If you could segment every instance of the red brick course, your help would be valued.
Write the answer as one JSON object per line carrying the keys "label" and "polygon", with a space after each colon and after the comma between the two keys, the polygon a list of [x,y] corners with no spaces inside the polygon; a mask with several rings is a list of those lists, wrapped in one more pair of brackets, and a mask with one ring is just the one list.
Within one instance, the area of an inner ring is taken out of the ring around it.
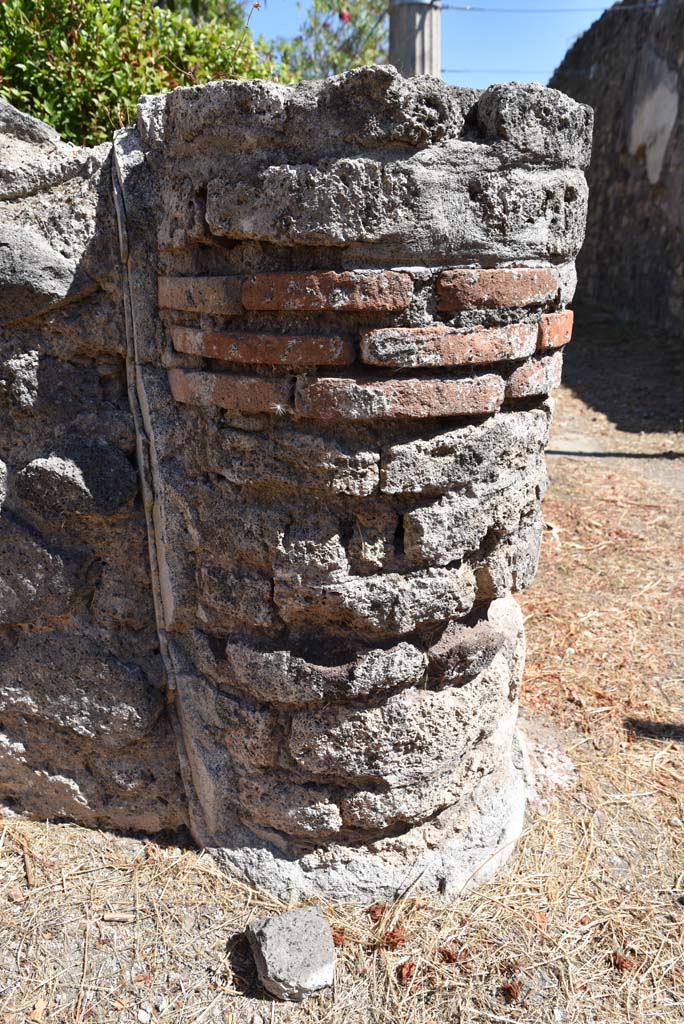
{"label": "red brick course", "polygon": [[553,299],[558,292],[558,282],[555,272],[550,268],[504,268],[484,270],[460,268],[442,271],[437,282],[438,310],[447,312],[478,308],[518,307],[543,304]]}
{"label": "red brick course", "polygon": [[204,331],[175,326],[171,331],[174,348],[179,352],[231,362],[297,367],[321,365],[326,366],[347,365],[355,360],[354,344],[348,339],[340,336],[280,335],[237,332]]}
{"label": "red brick course", "polygon": [[561,312],[542,315],[539,328],[538,350],[543,351],[557,349],[569,343],[571,339],[574,315],[571,310]]}
{"label": "red brick course", "polygon": [[413,328],[392,328],[369,331],[361,337],[361,359],[368,364],[393,368],[404,368],[438,366],[452,366],[493,363],[501,360],[526,358],[537,349],[538,325],[514,324],[508,326],[482,329],[464,333],[448,326],[436,325]]}
{"label": "red brick course", "polygon": [[242,288],[242,301],[246,309],[258,311],[361,311],[374,310],[382,312],[403,310],[410,304],[413,291],[412,279],[407,273],[388,271],[371,271],[331,272],[311,273],[269,273],[255,274],[244,281]]}
{"label": "red brick course", "polygon": [[228,277],[158,277],[158,302],[160,307],[192,312],[204,312],[219,315],[231,315],[243,313],[243,309],[240,297],[241,280],[237,275]]}
{"label": "red brick course", "polygon": [[222,374],[199,371],[190,371],[174,368],[167,371],[173,398],[180,403],[203,406],[216,406],[232,412],[249,414],[260,413],[279,413],[291,409],[294,378],[287,376],[268,378],[255,376]]}
{"label": "red brick course", "polygon": [[454,379],[375,380],[371,381],[335,378],[322,378],[318,380],[298,379],[295,398],[295,410],[300,415],[324,420],[335,419],[371,420],[378,419],[409,419],[448,416],[478,416],[495,412],[501,405],[504,395],[504,383],[498,375],[488,374],[474,378]]}
{"label": "red brick course", "polygon": [[529,360],[515,370],[508,380],[506,387],[506,398],[522,398],[545,395],[560,385],[562,366],[562,352],[557,351],[549,355]]}

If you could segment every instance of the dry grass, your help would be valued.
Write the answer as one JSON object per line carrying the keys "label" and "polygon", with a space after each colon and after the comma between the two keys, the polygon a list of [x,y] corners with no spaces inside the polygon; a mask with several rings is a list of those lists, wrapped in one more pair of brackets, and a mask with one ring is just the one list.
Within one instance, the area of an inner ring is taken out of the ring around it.
{"label": "dry grass", "polygon": [[[674,490],[600,460],[551,459],[553,485],[545,506],[548,529],[539,579],[523,600],[530,644],[524,705],[539,771],[539,789],[517,852],[493,884],[446,904],[435,900],[408,900],[368,914],[367,908],[326,907],[339,943],[336,989],[299,1007],[273,1003],[259,992],[241,933],[250,918],[281,909],[281,905],[221,876],[209,858],[195,852],[63,825],[33,823],[14,818],[0,824],[0,1021],[137,1022],[155,1024],[297,1022],[456,1024],[519,1021],[559,1024],[683,1021],[684,1013],[684,660],[677,648],[682,622],[681,497]],[[569,775],[559,742],[575,766]],[[550,785],[565,770],[565,786]],[[555,723],[547,733],[536,722]]]}

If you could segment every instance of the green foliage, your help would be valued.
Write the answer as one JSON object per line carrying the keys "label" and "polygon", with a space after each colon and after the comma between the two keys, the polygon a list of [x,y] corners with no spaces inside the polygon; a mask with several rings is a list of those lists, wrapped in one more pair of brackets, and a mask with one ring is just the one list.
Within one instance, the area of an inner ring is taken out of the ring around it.
{"label": "green foliage", "polygon": [[0,95],[24,111],[50,123],[66,139],[82,144],[92,144],[110,138],[113,130],[134,120],[137,98],[143,93],[163,92],[180,85],[200,84],[215,78],[274,78],[274,59],[261,41],[254,44],[239,5],[231,0],[177,1],[160,5],[138,0],[0,0]]}
{"label": "green foliage", "polygon": [[298,35],[292,40],[278,42],[279,51],[291,75],[298,78],[317,78],[340,73],[360,65],[386,62],[388,44],[387,0],[312,0],[311,6]]}

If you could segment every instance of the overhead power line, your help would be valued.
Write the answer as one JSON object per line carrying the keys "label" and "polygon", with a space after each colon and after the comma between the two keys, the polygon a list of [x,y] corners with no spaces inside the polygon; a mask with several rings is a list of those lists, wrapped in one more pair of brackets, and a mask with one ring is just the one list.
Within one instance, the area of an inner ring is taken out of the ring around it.
{"label": "overhead power line", "polygon": [[470,69],[466,68],[441,68],[442,74],[475,74],[479,73],[498,74],[551,74],[554,69],[533,69],[491,68]]}
{"label": "overhead power line", "polygon": [[557,8],[499,8],[481,7],[473,5],[459,5],[435,3],[443,11],[486,13],[519,14],[547,14],[570,13],[593,13],[624,12],[636,10],[656,10],[660,5],[660,0],[654,0],[654,2],[638,3],[605,8],[587,7]]}

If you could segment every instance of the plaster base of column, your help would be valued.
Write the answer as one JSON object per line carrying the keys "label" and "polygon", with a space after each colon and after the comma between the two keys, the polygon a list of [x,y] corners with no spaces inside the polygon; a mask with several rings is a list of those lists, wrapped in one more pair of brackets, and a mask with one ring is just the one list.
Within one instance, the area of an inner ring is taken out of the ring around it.
{"label": "plaster base of column", "polygon": [[521,748],[516,736],[509,772],[501,783],[499,776],[484,778],[465,807],[450,807],[432,820],[401,835],[383,839],[370,845],[350,847],[335,845],[292,859],[239,824],[221,839],[221,847],[208,847],[208,851],[227,873],[283,899],[325,895],[341,902],[384,899],[390,900],[409,892],[431,892],[451,896],[476,887],[491,878],[510,856],[522,831],[525,805],[525,784]]}

